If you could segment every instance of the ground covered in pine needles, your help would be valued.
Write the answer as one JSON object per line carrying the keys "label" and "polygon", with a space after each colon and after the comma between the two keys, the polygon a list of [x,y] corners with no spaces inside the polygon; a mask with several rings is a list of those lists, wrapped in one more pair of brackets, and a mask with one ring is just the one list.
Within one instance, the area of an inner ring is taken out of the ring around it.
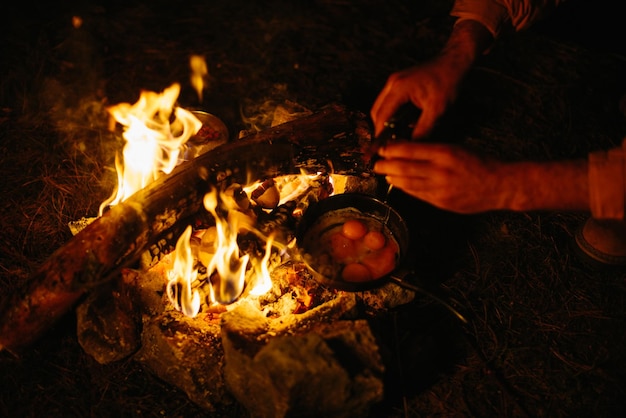
{"label": "ground covered in pine needles", "polygon": [[[182,85],[181,106],[202,109],[221,117],[235,134],[278,104],[288,102],[314,110],[333,102],[367,112],[388,74],[432,57],[445,40],[452,22],[447,15],[451,2],[385,1],[245,2],[236,0],[196,2],[93,1],[69,3],[14,4],[16,10],[3,16],[0,94],[0,297],[6,297],[55,250],[71,239],[67,223],[94,214],[115,188],[114,156],[122,142],[107,130],[106,105],[136,101],[141,89],[160,91],[177,81]],[[416,273],[467,315],[470,324],[462,326],[444,309],[426,298],[393,313],[394,327],[380,330],[393,338],[387,398],[372,414],[377,417],[518,417],[623,416],[626,411],[626,274],[595,270],[578,259],[571,245],[574,232],[587,216],[581,213],[493,213],[465,216],[443,212],[395,192],[390,200],[409,221]],[[626,57],[616,38],[617,11],[600,14],[575,0],[559,14],[530,31],[503,39],[470,75],[457,102],[433,134],[433,140],[461,142],[476,150],[509,160],[579,158],[593,150],[617,145],[626,134],[625,97]],[[129,361],[102,366],[84,353],[76,341],[75,319],[71,313],[19,358],[0,352],[0,415],[20,417],[201,416],[205,414],[182,393]],[[206,57],[211,81],[201,103],[189,83],[188,59],[193,53]],[[239,407],[222,416],[247,416]],[[72,26],[72,16],[82,17],[82,27]]]}

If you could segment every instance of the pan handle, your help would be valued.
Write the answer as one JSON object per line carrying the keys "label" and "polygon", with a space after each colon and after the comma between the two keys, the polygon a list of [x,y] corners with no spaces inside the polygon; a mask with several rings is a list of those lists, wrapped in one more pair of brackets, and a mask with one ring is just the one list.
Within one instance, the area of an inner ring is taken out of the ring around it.
{"label": "pan handle", "polygon": [[408,273],[400,277],[397,275],[390,275],[389,278],[392,282],[403,288],[422,294],[432,299],[437,302],[443,306],[447,309],[464,324],[468,324],[468,320],[456,309],[447,302],[429,291],[423,288],[407,282],[403,279],[412,274]]}

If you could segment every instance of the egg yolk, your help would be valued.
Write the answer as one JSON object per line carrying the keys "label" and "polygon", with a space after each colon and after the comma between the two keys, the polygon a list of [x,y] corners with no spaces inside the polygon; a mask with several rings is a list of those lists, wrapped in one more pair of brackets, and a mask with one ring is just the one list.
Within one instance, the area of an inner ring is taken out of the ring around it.
{"label": "egg yolk", "polygon": [[356,246],[354,241],[347,237],[343,235],[343,233],[337,232],[332,234],[330,238],[330,248],[332,257],[337,261],[344,263],[350,261],[357,256],[357,251]]}
{"label": "egg yolk", "polygon": [[367,226],[362,222],[356,219],[352,219],[345,222],[342,227],[342,232],[344,236],[353,240],[358,240],[364,237],[368,231]]}
{"label": "egg yolk", "polygon": [[392,272],[396,266],[396,261],[397,249],[393,246],[389,245],[365,257],[360,261],[370,270],[372,278],[380,278]]}
{"label": "egg yolk", "polygon": [[372,276],[368,268],[362,264],[358,263],[352,263],[345,266],[342,271],[342,279],[346,281],[353,282],[365,282],[371,280]]}
{"label": "egg yolk", "polygon": [[378,250],[384,247],[386,243],[386,239],[383,233],[376,231],[370,231],[363,237],[363,241],[366,247],[372,250]]}

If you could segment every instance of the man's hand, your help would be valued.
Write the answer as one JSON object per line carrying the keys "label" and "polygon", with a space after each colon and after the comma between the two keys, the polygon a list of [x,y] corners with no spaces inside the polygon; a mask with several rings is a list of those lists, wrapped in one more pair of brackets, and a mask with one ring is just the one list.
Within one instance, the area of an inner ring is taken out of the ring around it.
{"label": "man's hand", "polygon": [[374,123],[376,137],[383,129],[385,124],[403,104],[410,102],[423,111],[414,128],[412,134],[413,139],[424,138],[431,132],[437,121],[456,98],[458,81],[453,73],[447,71],[447,67],[438,60],[434,60],[423,65],[414,67],[392,74],[377,98],[371,110],[371,116]]}
{"label": "man's hand", "polygon": [[440,208],[460,213],[475,213],[505,208],[508,197],[513,190],[506,188],[507,178],[499,172],[504,163],[479,157],[458,146],[418,142],[399,142],[390,144],[378,150],[382,159],[375,164],[374,171],[385,176],[390,184],[417,198],[430,203]]}
{"label": "man's hand", "polygon": [[543,162],[524,161],[514,162],[505,162],[491,158],[481,157],[455,145],[418,142],[397,142],[385,146],[378,151],[382,159],[376,162],[374,171],[385,176],[389,183],[411,195],[443,209],[461,213],[476,213],[494,210],[510,210],[517,211],[548,210],[589,211],[589,197],[588,166],[586,159]]}
{"label": "man's hand", "polygon": [[455,100],[461,82],[476,60],[493,41],[491,34],[483,25],[476,21],[466,20],[456,24],[445,46],[439,54],[431,60],[423,64],[391,74],[374,103],[370,112],[375,128],[375,136],[379,135],[383,129],[385,122],[389,120],[402,105],[410,102],[422,111],[412,133],[412,139],[422,139],[429,135],[438,120]]}

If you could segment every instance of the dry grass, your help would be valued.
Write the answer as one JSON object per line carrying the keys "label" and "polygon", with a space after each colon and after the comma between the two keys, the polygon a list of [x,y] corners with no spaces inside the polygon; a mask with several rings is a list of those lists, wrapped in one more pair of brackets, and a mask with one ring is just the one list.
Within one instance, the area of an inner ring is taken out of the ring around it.
{"label": "dry grass", "polygon": [[[187,107],[201,107],[223,118],[233,133],[245,127],[239,109],[287,99],[313,109],[335,100],[366,112],[388,74],[431,56],[443,42],[449,28],[448,2],[319,1],[303,7],[287,1],[253,2],[204,2],[180,8],[169,2],[128,2],[60,9],[47,5],[25,11],[3,27],[2,45],[12,59],[2,61],[0,125],[0,294],[6,295],[69,237],[67,222],[95,214],[99,203],[111,193],[114,181],[112,158],[121,143],[106,130],[106,104],[135,101],[141,89],[161,90],[177,80],[184,85],[180,103]],[[626,347],[624,307],[626,288],[625,274],[595,271],[579,261],[570,247],[573,233],[584,219],[584,214],[553,213],[457,215],[442,212],[397,194],[393,201],[409,220],[416,257],[414,265],[424,284],[452,299],[470,318],[470,325],[462,328],[444,309],[426,299],[379,320],[380,330],[393,330],[389,335],[389,398],[375,416],[396,417],[518,417],[621,416],[625,411]],[[457,103],[435,134],[436,140],[459,141],[478,150],[511,160],[582,157],[590,150],[617,144],[626,133],[626,120],[617,105],[625,90],[626,59],[530,32],[504,41],[472,73]],[[1,387],[0,412],[2,416],[165,416],[202,416],[202,412],[181,393],[147,373],[131,361],[102,367],[86,356],[76,342],[73,315],[68,316],[19,360],[0,352]],[[206,55],[213,83],[201,105],[188,85],[187,58],[192,53]],[[80,30],[71,29],[69,17],[80,12],[85,24]],[[224,416],[246,416],[238,411],[224,411]]]}

